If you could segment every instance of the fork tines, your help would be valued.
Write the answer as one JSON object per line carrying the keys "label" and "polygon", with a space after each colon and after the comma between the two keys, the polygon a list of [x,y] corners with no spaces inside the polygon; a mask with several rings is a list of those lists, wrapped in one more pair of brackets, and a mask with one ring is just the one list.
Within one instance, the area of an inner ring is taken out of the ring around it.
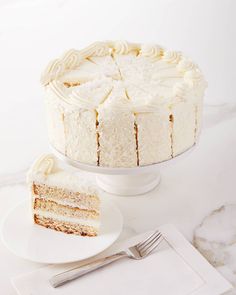
{"label": "fork tines", "polygon": [[154,233],[149,236],[143,241],[136,245],[136,247],[139,252],[141,256],[145,256],[149,254],[153,251],[154,251],[157,246],[158,246],[162,239],[162,235],[159,231],[155,231]]}

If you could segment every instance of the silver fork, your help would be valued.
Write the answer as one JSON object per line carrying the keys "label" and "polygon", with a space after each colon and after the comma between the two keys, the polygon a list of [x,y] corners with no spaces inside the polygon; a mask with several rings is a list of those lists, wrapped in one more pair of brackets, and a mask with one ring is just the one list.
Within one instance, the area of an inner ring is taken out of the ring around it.
{"label": "silver fork", "polygon": [[112,255],[107,257],[98,259],[92,262],[86,264],[58,274],[52,277],[49,281],[51,285],[55,288],[67,283],[97,269],[109,264],[119,259],[126,257],[138,260],[147,257],[151,252],[155,250],[162,240],[162,234],[158,231],[156,231],[143,241],[118,253]]}

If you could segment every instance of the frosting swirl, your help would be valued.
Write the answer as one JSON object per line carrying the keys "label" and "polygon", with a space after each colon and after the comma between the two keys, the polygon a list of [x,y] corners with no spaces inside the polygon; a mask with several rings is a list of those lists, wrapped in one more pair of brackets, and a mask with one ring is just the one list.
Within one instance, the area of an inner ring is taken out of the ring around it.
{"label": "frosting swirl", "polygon": [[55,80],[51,82],[50,83],[48,86],[54,93],[56,96],[67,104],[69,103],[68,98],[65,92],[66,91],[66,87],[63,84],[63,83],[57,80]]}
{"label": "frosting swirl", "polygon": [[123,55],[127,54],[132,51],[139,51],[140,47],[139,44],[129,43],[127,41],[122,40],[114,42],[111,46],[112,46],[115,52],[115,53]]}
{"label": "frosting swirl", "polygon": [[196,66],[191,60],[186,58],[182,58],[177,66],[177,69],[182,72],[193,70],[197,68]]}
{"label": "frosting swirl", "polygon": [[[103,98],[99,99],[95,99],[93,100],[89,97],[85,96],[81,96],[81,94],[76,89],[71,91],[71,90],[64,86],[64,85],[61,81],[55,80],[51,82],[50,82],[47,88],[51,90],[56,97],[56,98],[60,100],[62,106],[68,110],[78,109],[95,110],[100,104],[103,99]],[[108,95],[111,91],[112,87],[111,86],[107,86],[106,91],[106,95]],[[108,78],[107,77],[106,81],[110,81],[112,79]]]}
{"label": "frosting swirl", "polygon": [[48,84],[52,79],[55,79],[61,75],[65,70],[65,63],[61,60],[58,59],[51,61],[47,67],[45,71],[41,77],[41,83],[44,85]]}
{"label": "frosting swirl", "polygon": [[159,58],[161,56],[163,49],[158,45],[147,44],[143,44],[141,47],[141,54],[144,56],[154,58]]}
{"label": "frosting swirl", "polygon": [[178,64],[180,60],[182,55],[181,56],[181,52],[173,51],[165,51],[163,55],[163,60],[170,63],[177,64]]}
{"label": "frosting swirl", "polygon": [[[135,60],[137,54],[137,65],[141,67],[142,78],[146,79],[147,85],[143,86],[146,93],[140,96],[137,90],[137,100],[130,102],[130,106],[116,105],[112,108],[126,109],[131,108],[133,112],[150,112],[159,109],[161,106],[193,98],[189,94],[190,90],[193,96],[201,96],[206,86],[206,83],[199,68],[189,59],[182,56],[180,52],[174,51],[164,51],[159,45],[153,44],[144,44],[142,45],[125,41],[108,41],[106,42],[96,42],[92,44],[84,49],[78,51],[73,49],[68,51],[59,59],[54,60],[48,66],[42,79],[42,82],[46,87],[49,92],[47,98],[49,103],[51,102],[67,112],[81,109],[94,110],[104,103],[95,95],[88,96],[85,92],[79,90],[80,87],[73,87],[67,88],[59,78],[64,72],[68,72],[73,69],[76,70],[72,73],[73,80],[82,61],[91,56],[111,56],[112,52],[123,55],[131,53],[134,54],[131,58]],[[103,74],[106,69],[106,63],[111,61],[102,59],[102,65],[98,65],[102,70],[102,74],[99,73],[93,76],[93,70],[90,71],[90,65],[87,67],[82,65],[81,70],[86,78],[79,80],[81,83],[94,81],[97,77],[104,78]],[[126,78],[121,82],[124,83],[126,79],[128,87],[133,80]],[[130,71],[136,82],[136,69]],[[139,56],[150,57],[150,59],[141,58]],[[148,97],[149,92],[152,93],[152,97]],[[87,64],[94,61],[87,60]],[[111,82],[115,79],[112,75]],[[100,61],[95,63],[100,64]],[[151,91],[148,89],[152,87]]]}
{"label": "frosting swirl", "polygon": [[191,70],[187,71],[184,75],[184,81],[189,84],[189,85],[193,87],[194,86],[201,83],[203,81],[203,77],[200,71],[198,70]]}
{"label": "frosting swirl", "polygon": [[91,56],[104,56],[110,54],[110,49],[107,43],[103,42],[95,42],[89,46],[79,51],[78,52],[80,58],[87,58]]}
{"label": "frosting swirl", "polygon": [[46,85],[51,81],[57,78],[62,75],[65,71],[67,69],[72,69],[76,67],[80,61],[87,58],[91,56],[104,56],[110,54],[110,49],[107,43],[103,42],[96,42],[85,48],[79,51],[75,50],[72,49],[66,52],[61,58],[62,59],[57,59],[53,61],[49,64],[44,72],[41,77],[41,84]]}
{"label": "frosting swirl", "polygon": [[58,169],[56,165],[56,161],[55,157],[51,154],[47,154],[49,155],[43,155],[38,159],[36,161],[33,165],[32,170],[32,172],[42,174],[45,176],[49,176],[48,175],[53,173],[57,171]]}
{"label": "frosting swirl", "polygon": [[78,51],[77,51],[73,49],[70,50],[66,52],[65,53],[62,57],[62,59],[61,59],[65,66],[65,68],[70,69],[70,68],[74,68],[76,65],[78,61]]}
{"label": "frosting swirl", "polygon": [[173,88],[173,96],[177,98],[184,98],[186,95],[189,89],[189,85],[185,82],[178,82],[180,83],[176,83]]}
{"label": "frosting swirl", "polygon": [[128,42],[124,41],[117,41],[116,43],[115,41],[114,48],[115,52],[118,54],[128,54],[129,52],[129,47]]}

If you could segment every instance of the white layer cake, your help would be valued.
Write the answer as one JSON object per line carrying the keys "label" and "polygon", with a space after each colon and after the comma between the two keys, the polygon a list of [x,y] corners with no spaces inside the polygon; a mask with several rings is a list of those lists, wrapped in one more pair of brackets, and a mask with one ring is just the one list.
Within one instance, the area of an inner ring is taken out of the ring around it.
{"label": "white layer cake", "polygon": [[202,118],[202,104],[206,83],[198,66],[180,52],[166,50],[157,44],[145,44],[129,43],[125,41],[108,41],[106,42],[97,42],[81,50],[70,50],[60,58],[51,62],[42,76],[42,83],[45,87],[49,137],[50,143],[60,152],[71,159],[84,163],[106,167],[131,167],[147,165],[164,161],[176,156],[193,146],[198,139]]}

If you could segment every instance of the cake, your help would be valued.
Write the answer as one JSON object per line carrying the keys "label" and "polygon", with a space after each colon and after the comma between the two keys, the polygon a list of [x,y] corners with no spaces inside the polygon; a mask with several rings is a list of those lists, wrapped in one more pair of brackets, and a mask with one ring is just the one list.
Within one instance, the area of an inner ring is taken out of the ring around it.
{"label": "cake", "polygon": [[201,129],[203,97],[206,86],[206,82],[198,66],[180,52],[167,50],[158,45],[129,43],[125,41],[110,41],[106,42],[97,42],[81,50],[69,50],[60,58],[52,61],[43,73],[41,81],[45,91],[45,98],[47,114],[49,142],[60,153],[70,159],[82,163],[106,167],[130,167],[143,166],[161,162],[172,158],[186,151],[196,143]]}
{"label": "cake", "polygon": [[94,187],[85,179],[72,173],[67,172],[60,168],[56,159],[53,155],[45,155],[37,159],[30,169],[27,176],[28,183],[32,197],[33,222],[42,226],[69,234],[74,234],[84,236],[95,236],[99,233],[100,219],[100,201],[98,195],[97,189]]}

